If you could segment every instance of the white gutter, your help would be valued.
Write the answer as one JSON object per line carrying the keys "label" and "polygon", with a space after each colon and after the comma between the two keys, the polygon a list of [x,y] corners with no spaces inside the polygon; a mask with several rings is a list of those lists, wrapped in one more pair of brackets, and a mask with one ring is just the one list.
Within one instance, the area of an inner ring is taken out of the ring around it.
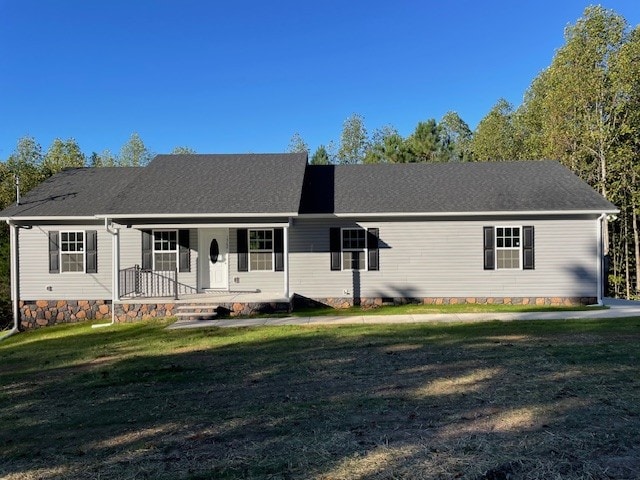
{"label": "white gutter", "polygon": [[154,224],[126,223],[112,222],[127,228],[144,229],[187,229],[210,228],[279,228],[291,226],[291,222],[273,223],[250,223],[246,222],[240,223],[176,223],[158,223]]}
{"label": "white gutter", "polygon": [[115,324],[115,306],[118,299],[119,281],[119,234],[117,229],[112,229],[109,219],[105,217],[104,222],[105,230],[112,235],[112,287],[111,323],[93,324],[91,328],[97,328],[111,326]]}
{"label": "white gutter", "polygon": [[0,220],[9,221],[9,220],[16,221],[40,221],[38,222],[47,221],[65,221],[69,220],[70,221],[85,220],[96,221],[96,215],[90,216],[22,216],[4,217],[0,217]]}
{"label": "white gutter", "polygon": [[5,339],[19,332],[19,303],[18,272],[17,244],[18,238],[17,232],[18,228],[11,219],[7,219],[6,222],[9,226],[10,230],[10,283],[12,304],[13,320],[13,328],[1,337],[0,336],[0,341]]}
{"label": "white gutter", "polygon": [[95,215],[95,218],[125,219],[146,218],[236,218],[247,218],[253,217],[257,218],[268,217],[291,217],[298,216],[298,212],[283,212],[273,213],[262,212],[258,213],[166,213],[158,214],[154,213],[140,214],[99,214]]}
{"label": "white gutter", "polygon": [[603,233],[602,235],[603,220],[607,217],[607,213],[602,213],[596,221],[597,223],[597,290],[597,306],[603,306],[604,287],[603,270],[603,260],[604,262],[603,253],[604,249],[603,242]]}
{"label": "white gutter", "polygon": [[[596,214],[602,214],[603,210],[550,210],[548,211],[488,211],[466,212],[391,212],[369,213],[344,213],[322,214],[300,214],[297,218],[361,218],[376,217],[380,218],[385,217],[457,217],[468,216],[472,217],[479,216],[521,216],[544,215],[573,215]],[[620,213],[618,209],[605,211],[606,214]]]}

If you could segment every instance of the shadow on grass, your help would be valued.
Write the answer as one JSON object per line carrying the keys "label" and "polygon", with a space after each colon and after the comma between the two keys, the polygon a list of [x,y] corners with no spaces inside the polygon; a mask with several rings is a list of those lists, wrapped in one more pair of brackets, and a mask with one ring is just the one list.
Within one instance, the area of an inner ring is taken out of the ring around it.
{"label": "shadow on grass", "polygon": [[80,325],[21,335],[1,346],[0,443],[5,461],[0,466],[0,475],[24,478],[120,478],[135,471],[131,478],[499,478],[510,473],[518,478],[587,477],[631,478],[640,475],[638,432],[640,428],[638,361],[640,350],[640,319],[609,321],[535,322],[506,324],[301,327],[167,331],[160,322],[95,330]]}

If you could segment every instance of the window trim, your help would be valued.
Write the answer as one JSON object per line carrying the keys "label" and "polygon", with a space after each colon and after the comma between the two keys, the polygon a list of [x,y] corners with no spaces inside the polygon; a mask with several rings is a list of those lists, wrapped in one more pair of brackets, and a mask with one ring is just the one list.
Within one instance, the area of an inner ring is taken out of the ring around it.
{"label": "window trim", "polygon": [[[59,233],[59,274],[82,274],[86,273],[86,231],[82,230],[60,230]],[[76,254],[80,252],[63,252],[63,247],[62,249],[63,242],[62,238],[63,234],[67,234],[69,233],[82,233],[83,237],[82,244],[82,251],[83,267],[81,271],[64,271],[63,268],[63,260],[62,262],[63,255],[72,254]]]}
{"label": "window trim", "polygon": [[[494,227],[494,250],[495,254],[494,263],[494,270],[499,271],[514,271],[523,270],[524,259],[523,258],[523,225],[498,225]],[[519,228],[519,247],[498,247],[498,228]],[[514,268],[498,267],[498,250],[514,250],[518,249],[519,268]]]}
{"label": "window trim", "polygon": [[[274,228],[247,228],[247,272],[275,272],[275,237]],[[258,250],[252,250],[251,245],[251,232],[257,232],[260,231],[271,231],[271,242],[272,246],[270,250],[266,250],[262,249]],[[255,270],[251,268],[251,253],[271,253],[271,269],[255,269]]]}
{"label": "window trim", "polygon": [[[357,226],[359,227],[340,227],[340,247],[341,257],[340,261],[341,267],[341,271],[368,271],[368,244],[367,239],[368,229],[363,227]],[[344,230],[359,230],[364,232],[364,249],[354,248],[344,248]],[[362,269],[344,268],[344,252],[359,252],[361,251],[363,252],[364,260],[364,265]]]}
{"label": "window trim", "polygon": [[[154,229],[151,231],[152,249],[151,247],[152,259],[152,272],[164,271],[168,270],[156,270],[156,253],[174,253],[175,257],[175,261],[176,267],[179,271],[179,236],[178,229]],[[174,232],[176,236],[176,250],[156,250],[155,245],[155,232]]]}

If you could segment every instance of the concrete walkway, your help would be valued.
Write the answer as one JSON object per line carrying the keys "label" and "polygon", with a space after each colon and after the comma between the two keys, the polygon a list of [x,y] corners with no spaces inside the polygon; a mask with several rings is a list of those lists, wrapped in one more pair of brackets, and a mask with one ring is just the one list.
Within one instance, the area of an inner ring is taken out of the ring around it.
{"label": "concrete walkway", "polygon": [[429,314],[373,315],[333,316],[303,317],[257,318],[206,320],[197,320],[179,321],[169,326],[168,329],[200,328],[205,327],[238,327],[288,325],[319,325],[407,323],[446,322],[477,322],[495,320],[505,321],[528,320],[574,319],[593,319],[635,317],[640,317],[640,301],[634,301],[606,298],[604,302],[608,309],[600,309],[573,311],[525,312],[452,313],[448,314],[437,313]]}

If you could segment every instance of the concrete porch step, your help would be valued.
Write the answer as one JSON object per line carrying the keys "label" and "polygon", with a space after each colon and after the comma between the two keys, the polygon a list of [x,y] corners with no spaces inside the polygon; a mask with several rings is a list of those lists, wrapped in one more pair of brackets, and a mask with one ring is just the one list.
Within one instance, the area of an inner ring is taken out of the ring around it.
{"label": "concrete porch step", "polygon": [[217,316],[217,309],[220,307],[216,304],[210,303],[194,303],[190,304],[177,305],[175,316],[179,318],[180,321],[185,320],[199,320],[212,319]]}
{"label": "concrete porch step", "polygon": [[173,315],[181,319],[211,319],[217,317],[217,312],[178,312]]}

